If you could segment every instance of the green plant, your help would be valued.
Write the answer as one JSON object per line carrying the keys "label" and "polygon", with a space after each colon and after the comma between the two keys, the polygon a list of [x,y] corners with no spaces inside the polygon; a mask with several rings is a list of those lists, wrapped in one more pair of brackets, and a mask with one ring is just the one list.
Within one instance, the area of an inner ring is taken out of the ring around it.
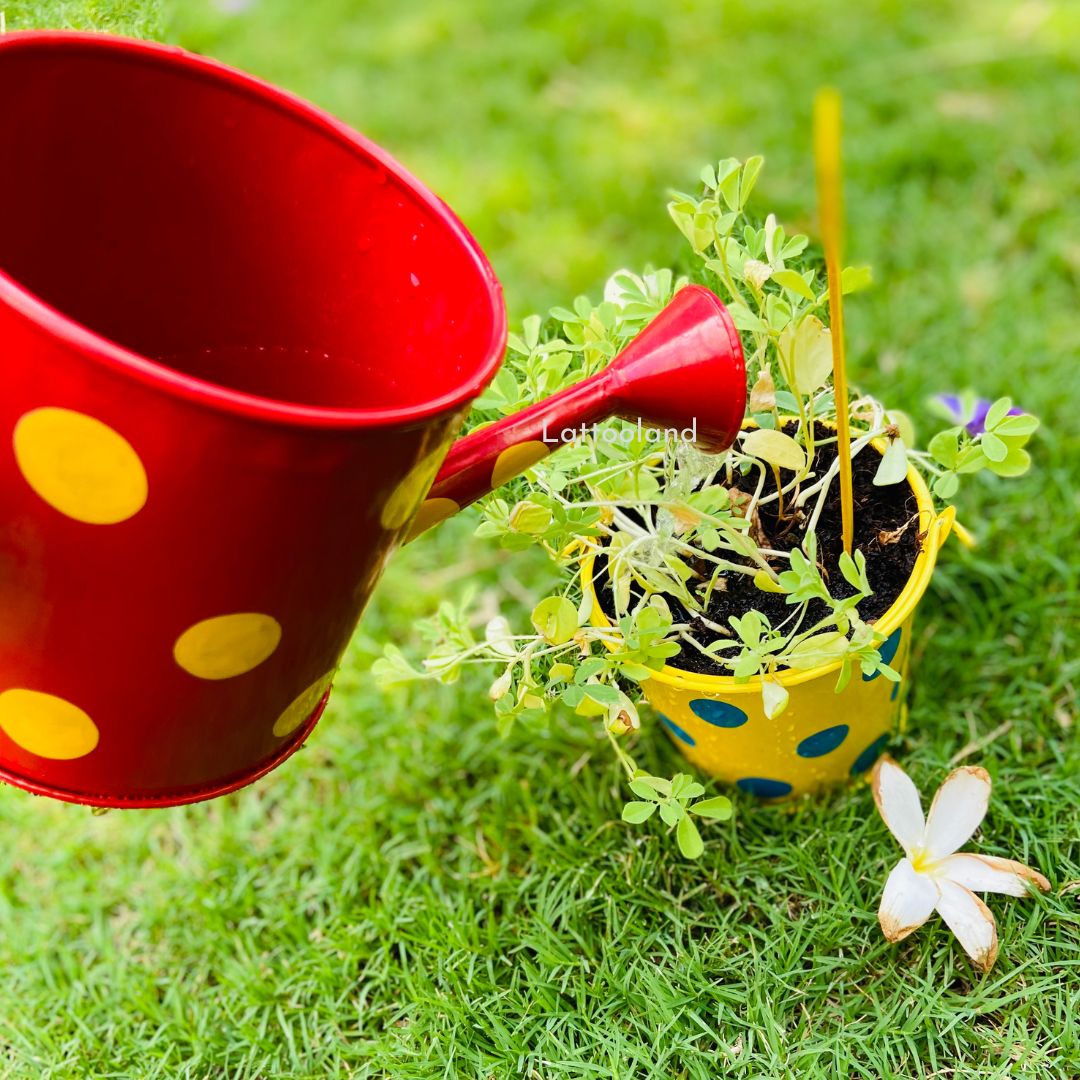
{"label": "green plant", "polygon": [[[600,369],[693,277],[720,293],[743,337],[747,361],[749,426],[724,455],[709,455],[680,440],[659,444],[625,421],[610,420],[483,501],[477,534],[512,550],[540,545],[562,571],[563,587],[532,609],[532,632],[514,634],[502,616],[489,622],[482,640],[474,637],[468,611],[444,606],[426,629],[432,648],[419,669],[390,647],[376,669],[385,684],[424,677],[452,681],[467,663],[502,667],[489,692],[502,733],[516,722],[539,723],[556,703],[601,721],[634,791],[667,792],[660,817],[675,828],[684,855],[697,852],[688,823],[705,789],[643,774],[622,744],[639,726],[638,685],[683,649],[696,650],[739,681],[760,676],[765,713],[779,717],[789,698],[776,673],[840,661],[836,690],[843,690],[855,671],[900,679],[878,651],[885,638],[858,611],[871,592],[863,551],[841,556],[838,566],[845,588],[824,579],[817,549],[818,524],[839,472],[839,457],[815,474],[816,453],[836,441],[827,287],[821,260],[804,235],[789,235],[773,214],[758,220],[746,208],[763,163],[759,156],[742,163],[730,158],[703,170],[700,194],[676,194],[667,209],[691,248],[685,276],[670,268],[613,274],[598,304],[582,297],[542,318],[531,315],[510,339],[506,364],[477,405],[473,424],[512,412]],[[962,477],[985,469],[1005,477],[1022,473],[1030,462],[1024,447],[1039,423],[1003,398],[982,410],[979,424],[955,425],[934,435],[925,451],[916,450],[912,421],[869,395],[854,393],[846,403],[853,459],[873,445],[882,450],[873,483],[883,487],[903,482],[911,465],[928,473],[936,497],[952,498]],[[719,624],[708,618],[710,600],[732,574],[749,577],[759,592],[782,594],[791,613],[779,621],[753,609]],[[578,585],[581,561],[603,554],[616,625],[593,626],[590,597]],[[767,507],[801,542],[789,548],[764,535],[759,514]],[[869,267],[846,267],[842,274],[843,292],[854,293],[871,285]],[[705,646],[698,640],[704,628],[716,638]]]}

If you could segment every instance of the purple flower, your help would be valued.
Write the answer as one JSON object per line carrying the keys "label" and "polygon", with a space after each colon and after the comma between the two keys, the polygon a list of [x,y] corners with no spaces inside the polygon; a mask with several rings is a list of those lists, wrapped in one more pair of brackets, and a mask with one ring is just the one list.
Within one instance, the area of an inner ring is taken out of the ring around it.
{"label": "purple flower", "polygon": [[[934,399],[954,423],[964,426],[971,436],[981,435],[985,430],[985,420],[993,401],[983,398],[976,398],[968,392],[962,395],[952,394],[938,394]],[[1023,415],[1023,410],[1018,407],[1011,407],[1006,415]]]}

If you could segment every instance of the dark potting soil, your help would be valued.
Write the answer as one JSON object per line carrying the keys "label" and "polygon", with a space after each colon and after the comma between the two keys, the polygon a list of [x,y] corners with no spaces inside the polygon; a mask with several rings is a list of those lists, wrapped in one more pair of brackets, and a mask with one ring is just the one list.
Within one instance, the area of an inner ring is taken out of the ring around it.
{"label": "dark potting soil", "polygon": [[[916,497],[906,482],[876,488],[872,482],[881,458],[872,447],[866,447],[853,460],[854,549],[863,552],[873,593],[859,605],[859,615],[869,623],[877,619],[892,605],[909,579],[922,543]],[[730,615],[740,616],[753,609],[765,614],[775,627],[794,612],[784,595],[759,591],[749,575],[722,571],[705,614],[709,620],[726,628]],[[832,596],[842,598],[855,592],[839,572],[838,561],[843,549],[839,479],[833,481],[816,529],[819,567]],[[805,520],[779,520],[776,500],[760,508],[755,536],[762,546],[787,552],[801,545],[816,496],[807,500]],[[730,674],[697,650],[685,647],[667,663],[686,671],[714,675]],[[720,637],[675,599],[666,597],[676,622],[690,623],[697,642],[706,646]],[[594,565],[601,607],[613,618],[614,600],[605,571],[606,559],[600,556]],[[816,447],[812,472],[820,478],[837,456],[836,443]],[[745,477],[735,474],[731,486],[752,495],[759,475],[755,469]],[[820,599],[808,603],[806,627],[828,614]],[[693,567],[707,580],[713,565],[705,558]],[[763,490],[763,496],[777,491],[770,469]],[[815,437],[827,439],[835,434],[818,424]],[[781,468],[781,481],[788,483],[794,474]],[[784,568],[774,559],[778,571]]]}

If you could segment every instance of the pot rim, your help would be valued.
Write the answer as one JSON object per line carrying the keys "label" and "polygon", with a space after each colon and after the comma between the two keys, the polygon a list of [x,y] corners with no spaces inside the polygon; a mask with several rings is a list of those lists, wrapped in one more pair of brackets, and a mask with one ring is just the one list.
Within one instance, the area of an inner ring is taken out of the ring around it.
{"label": "pot rim", "polygon": [[[921,475],[909,464],[905,480],[916,497],[921,530],[925,533],[924,541],[908,580],[893,604],[871,625],[887,635],[908,620],[929,584],[940,548],[951,531],[955,516],[955,508],[949,505],[939,514],[935,513],[930,492]],[[715,695],[760,694],[763,679],[760,675],[741,680],[729,675],[712,675],[690,672],[666,664],[662,669],[650,675],[648,679],[682,690],[711,693]],[[593,600],[590,622],[595,628],[610,628],[612,623],[601,607],[594,585],[593,569],[596,557],[595,551],[583,561],[581,569],[582,587]],[[789,688],[839,671],[842,661],[837,660],[805,670],[788,669],[775,675],[771,681]],[[885,441],[877,439],[870,444],[880,452],[884,453]]]}

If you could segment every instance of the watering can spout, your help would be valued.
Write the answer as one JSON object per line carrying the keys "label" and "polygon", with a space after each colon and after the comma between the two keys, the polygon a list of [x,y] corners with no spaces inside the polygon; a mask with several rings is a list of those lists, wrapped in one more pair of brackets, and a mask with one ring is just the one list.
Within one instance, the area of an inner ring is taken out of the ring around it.
{"label": "watering can spout", "polygon": [[712,453],[728,449],[738,432],[744,415],[746,391],[745,366],[740,339],[727,310],[712,292],[698,284],[682,288],[664,310],[602,371],[545,400],[460,439],[451,448],[406,537],[411,540],[474,501],[509,481],[570,441],[589,426],[614,416],[666,432],[665,437],[683,438]]}

